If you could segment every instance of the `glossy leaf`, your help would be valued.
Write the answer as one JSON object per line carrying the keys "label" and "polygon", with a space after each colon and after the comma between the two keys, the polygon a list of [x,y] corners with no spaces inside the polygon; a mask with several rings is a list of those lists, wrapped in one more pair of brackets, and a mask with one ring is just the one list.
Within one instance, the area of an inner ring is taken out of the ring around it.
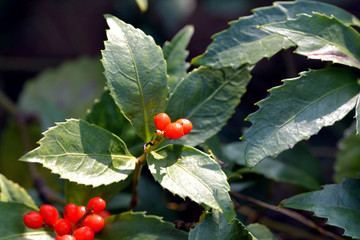
{"label": "glossy leaf", "polygon": [[238,219],[233,219],[230,224],[228,222],[220,212],[216,211],[211,212],[206,214],[204,218],[200,224],[198,224],[195,228],[190,230],[189,235],[189,240],[199,240],[220,239],[226,239],[249,240],[257,240],[246,228]]}
{"label": "glossy leaf", "polygon": [[16,202],[25,204],[36,209],[38,207],[37,206],[34,201],[31,197],[26,191],[26,190],[17,184],[7,179],[4,175],[0,174],[0,202]]}
{"label": "glossy leaf", "polygon": [[100,99],[96,101],[86,117],[86,121],[97,125],[113,133],[121,138],[127,145],[131,153],[136,156],[141,155],[143,151],[141,146],[144,144],[142,139],[136,134],[135,128],[131,126],[130,122],[125,118],[116,104],[110,95],[110,90],[105,90],[102,95]]}
{"label": "glossy leaf", "polygon": [[360,171],[360,147],[359,149],[360,141],[360,136],[358,135],[352,134],[345,138],[340,141],[338,146],[339,150],[336,157],[336,161],[334,165],[334,178],[335,182],[340,183],[343,178],[357,178]]}
{"label": "glossy leaf", "polygon": [[176,240],[187,239],[187,233],[183,231],[175,229],[174,225],[170,223],[163,221],[160,217],[154,216],[148,216],[143,212],[125,212],[120,214],[111,216],[105,219],[105,225],[103,230],[95,236],[99,239],[109,239],[140,240],[151,240],[155,239],[168,240]]}
{"label": "glossy leaf", "polygon": [[257,8],[253,10],[253,16],[242,17],[237,20],[230,22],[230,28],[213,36],[213,41],[209,46],[204,54],[197,57],[192,60],[192,64],[211,66],[217,68],[229,66],[236,68],[244,64],[255,64],[263,58],[269,58],[281,50],[295,45],[285,37],[275,34],[271,34],[260,29],[258,27],[265,24],[284,21],[288,19],[294,19],[299,13],[310,14],[315,11],[330,16],[334,15],[343,22],[348,25],[352,24],[360,26],[360,22],[357,18],[345,11],[332,5],[316,1],[290,1],[288,2],[275,2],[273,6]]}
{"label": "glossy leaf", "polygon": [[176,34],[170,42],[165,42],[163,47],[163,51],[164,57],[167,62],[167,68],[169,91],[170,93],[173,92],[177,84],[185,77],[187,73],[187,69],[189,68],[190,64],[185,61],[189,53],[186,49],[194,32],[194,27],[191,25],[187,25]]}
{"label": "glossy leaf", "polygon": [[360,221],[360,198],[359,200],[360,190],[359,186],[360,180],[358,179],[346,179],[340,184],[325,185],[324,189],[318,191],[300,194],[285,200],[282,206],[286,207],[314,212],[315,216],[328,219],[327,224],[345,229],[344,235],[349,237],[358,238],[360,235],[360,229],[358,224]]}
{"label": "glossy leaf", "polygon": [[260,109],[246,118],[254,124],[247,130],[242,138],[247,141],[245,153],[246,164],[253,167],[267,156],[276,156],[281,152],[292,147],[299,141],[306,139],[315,134],[323,127],[332,125],[337,121],[343,118],[349,111],[353,109],[356,103],[356,96],[359,92],[359,88],[357,82],[357,77],[351,70],[336,68],[328,68],[320,70],[311,70],[308,72],[302,72],[298,78],[284,80],[284,84],[269,90],[271,95],[258,103]]}
{"label": "glossy leaf", "polygon": [[107,32],[108,41],[105,42],[105,48],[102,52],[103,59],[102,60],[105,70],[105,75],[107,79],[107,84],[114,100],[126,118],[132,123],[136,130],[138,135],[146,142],[150,141],[153,131],[155,131],[153,120],[156,114],[164,111],[168,93],[166,69],[166,65],[161,48],[156,45],[152,37],[146,35],[140,30],[110,15],[104,15],[110,28]]}
{"label": "glossy leaf", "polygon": [[135,167],[135,158],[128,151],[125,144],[122,140],[111,133],[95,125],[90,124],[82,120],[71,119],[64,123],[58,123],[56,127],[51,128],[44,133],[44,138],[39,141],[40,146],[32,151],[23,156],[20,160],[30,162],[37,162],[42,164],[47,168],[51,169],[53,173],[59,174],[61,178],[64,178],[74,182],[93,186],[106,185],[126,179],[133,171]]}
{"label": "glossy leaf", "polygon": [[136,0],[136,2],[141,11],[144,12],[148,9],[148,0]]}
{"label": "glossy leaf", "polygon": [[54,125],[54,122],[63,121],[67,118],[71,117],[78,118],[84,118],[86,114],[86,110],[91,107],[95,98],[100,96],[104,87],[105,79],[102,73],[103,69],[99,59],[83,57],[76,60],[66,62],[55,68],[45,70],[33,79],[26,82],[23,90],[20,95],[19,102],[20,107],[24,112],[36,114],[40,119],[43,132],[49,127]]}
{"label": "glossy leaf", "polygon": [[316,13],[312,15],[300,15],[297,19],[263,26],[264,29],[271,32],[285,36],[288,38],[298,46],[295,52],[299,54],[304,55],[312,59],[319,59],[325,61],[330,61],[354,67],[360,68],[360,50],[359,45],[360,39],[360,35],[354,28],[347,26],[335,17],[330,17]]}
{"label": "glossy leaf", "polygon": [[18,239],[41,240],[53,240],[54,238],[51,233],[46,231],[42,229],[33,230],[26,227],[23,222],[23,217],[27,212],[34,211],[38,211],[38,208],[33,208],[24,204],[16,202],[0,202],[0,223],[1,221],[0,228],[0,240],[7,239],[14,240]]}
{"label": "glossy leaf", "polygon": [[264,225],[260,225],[262,224],[254,223],[256,224],[251,224],[247,226],[247,228],[254,237],[259,240],[278,240],[278,238]]}
{"label": "glossy leaf", "polygon": [[189,197],[192,200],[200,204],[210,207],[219,211],[223,214],[229,223],[235,217],[235,213],[233,207],[229,194],[230,188],[226,176],[217,162],[208,155],[194,148],[180,145],[168,145],[148,155],[147,161],[150,171],[155,179],[162,187],[183,198]]}
{"label": "glossy leaf", "polygon": [[216,134],[223,127],[234,112],[237,105],[239,104],[241,96],[245,93],[247,84],[250,80],[250,69],[246,66],[236,70],[229,68],[221,69],[217,70],[212,68],[202,67],[191,72],[176,88],[174,92],[170,97],[166,110],[171,119],[188,118],[193,124],[193,130],[187,135],[173,142],[194,146],[204,142],[209,138]]}

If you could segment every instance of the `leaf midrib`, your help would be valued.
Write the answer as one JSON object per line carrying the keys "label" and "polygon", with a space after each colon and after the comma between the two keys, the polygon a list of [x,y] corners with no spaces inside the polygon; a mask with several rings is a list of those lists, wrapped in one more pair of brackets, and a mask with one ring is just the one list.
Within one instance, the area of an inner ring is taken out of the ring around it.
{"label": "leaf midrib", "polygon": [[56,157],[73,156],[78,156],[85,157],[83,156],[96,157],[105,157],[123,159],[135,159],[135,157],[131,156],[115,154],[114,155],[108,154],[94,154],[70,153],[65,153],[61,154],[53,154],[41,155],[37,155],[36,158],[52,158]]}
{"label": "leaf midrib", "polygon": [[318,102],[324,98],[347,87],[357,84],[356,82],[351,82],[351,83],[344,85],[335,89],[320,97],[313,101],[309,104],[303,108],[296,114],[290,118],[276,129],[275,130],[259,147],[263,149],[263,147],[279,130],[287,124],[294,119],[308,108],[314,104]]}

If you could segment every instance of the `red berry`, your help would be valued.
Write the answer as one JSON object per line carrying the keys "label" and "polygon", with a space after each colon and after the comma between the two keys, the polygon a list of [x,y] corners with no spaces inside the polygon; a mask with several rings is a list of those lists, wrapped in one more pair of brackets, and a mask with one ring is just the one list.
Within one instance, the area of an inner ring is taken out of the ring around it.
{"label": "red berry", "polygon": [[76,240],[76,238],[74,236],[70,235],[65,235],[61,236],[57,235],[56,238],[56,240]]}
{"label": "red berry", "polygon": [[100,216],[96,214],[92,214],[87,216],[86,217],[84,221],[84,226],[87,226],[91,228],[94,232],[98,232],[102,230],[104,226],[104,219]]}
{"label": "red berry", "polygon": [[93,230],[89,227],[88,226],[84,226],[79,228],[74,231],[74,235],[76,239],[77,240],[93,240],[95,235]]}
{"label": "red berry", "polygon": [[102,211],[96,214],[98,215],[102,217],[102,218],[106,218],[110,216],[111,214],[109,211],[105,210]]}
{"label": "red berry", "polygon": [[78,206],[72,203],[70,203],[65,206],[63,214],[64,218],[69,220],[71,223],[75,223],[78,222],[81,217],[80,212],[80,210]]}
{"label": "red berry", "polygon": [[42,217],[44,222],[49,225],[52,226],[57,221],[59,217],[59,213],[57,209],[53,206],[51,205],[45,204],[40,207],[40,211],[39,212]]}
{"label": "red berry", "polygon": [[186,119],[179,119],[175,122],[178,123],[180,123],[183,127],[184,131],[184,135],[188,134],[191,130],[192,130],[193,126],[190,120]]}
{"label": "red berry", "polygon": [[171,120],[169,116],[165,113],[161,113],[157,115],[156,115],[154,119],[154,122],[157,129],[163,131],[167,125],[169,125],[171,122]]}
{"label": "red berry", "polygon": [[33,212],[29,212],[24,215],[23,220],[24,224],[29,228],[34,229],[38,229],[42,227],[43,223],[43,219],[41,215],[37,212],[31,211]]}
{"label": "red berry", "polygon": [[72,226],[70,221],[66,219],[59,219],[54,225],[54,230],[57,234],[61,236],[65,235],[73,233],[72,232]]}
{"label": "red berry", "polygon": [[97,213],[102,211],[104,210],[106,206],[106,201],[99,197],[94,197],[88,202],[87,209],[93,213]]}
{"label": "red berry", "polygon": [[164,132],[165,136],[169,138],[170,139],[177,139],[181,138],[184,134],[183,126],[181,124],[174,122],[176,123],[171,123],[165,127]]}
{"label": "red berry", "polygon": [[86,207],[82,205],[78,207],[79,215],[79,219],[81,219],[86,213]]}

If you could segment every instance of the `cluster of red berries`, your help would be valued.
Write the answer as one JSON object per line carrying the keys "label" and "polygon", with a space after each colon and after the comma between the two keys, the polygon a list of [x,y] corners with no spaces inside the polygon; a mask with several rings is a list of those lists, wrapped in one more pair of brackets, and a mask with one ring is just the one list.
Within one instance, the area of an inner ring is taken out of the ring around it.
{"label": "cluster of red berries", "polygon": [[190,120],[182,118],[183,119],[178,119],[177,121],[172,123],[170,117],[165,113],[161,113],[157,115],[156,114],[154,121],[155,125],[157,129],[156,134],[160,135],[164,134],[167,138],[172,139],[178,139],[187,134],[192,130],[193,126]]}
{"label": "cluster of red berries", "polygon": [[24,223],[28,228],[35,229],[43,227],[49,227],[53,228],[56,234],[56,240],[93,240],[95,233],[101,231],[104,226],[104,217],[111,215],[105,209],[106,205],[106,201],[99,197],[93,197],[88,203],[87,208],[84,206],[78,206],[72,203],[66,205],[63,212],[63,218],[59,218],[59,212],[54,206],[46,204],[41,206],[39,212],[32,211],[25,214],[23,218]]}

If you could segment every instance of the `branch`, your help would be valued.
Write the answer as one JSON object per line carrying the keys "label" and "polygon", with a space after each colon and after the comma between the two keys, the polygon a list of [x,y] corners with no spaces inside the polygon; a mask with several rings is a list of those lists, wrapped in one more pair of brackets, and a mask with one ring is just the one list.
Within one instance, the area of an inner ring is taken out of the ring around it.
{"label": "branch", "polygon": [[343,240],[345,239],[335,234],[324,229],[317,225],[313,222],[302,215],[296,212],[292,211],[288,209],[278,207],[261,201],[245,195],[235,192],[230,192],[230,194],[238,198],[240,198],[256,204],[262,207],[275,211],[279,212],[300,222],[307,226],[316,230],[322,234],[333,238],[337,240]]}

